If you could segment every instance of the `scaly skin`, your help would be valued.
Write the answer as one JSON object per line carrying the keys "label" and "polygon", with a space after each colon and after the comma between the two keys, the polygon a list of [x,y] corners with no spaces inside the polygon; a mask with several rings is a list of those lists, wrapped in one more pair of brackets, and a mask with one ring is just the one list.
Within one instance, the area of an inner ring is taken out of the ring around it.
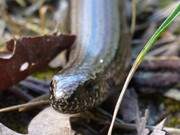
{"label": "scaly skin", "polygon": [[[129,48],[129,44],[127,36],[127,31],[124,18],[123,12],[123,8],[122,4],[123,0],[71,0],[71,27],[72,33],[77,35],[77,40],[71,51],[70,56],[70,60],[66,67],[56,75],[53,78],[51,83],[50,94],[51,92],[50,100],[52,107],[62,113],[74,113],[81,112],[98,105],[104,101],[108,96],[111,92],[111,84],[118,86],[122,82],[124,75],[124,70],[127,64],[126,62],[129,57],[129,53],[128,52]],[[123,42],[127,39],[127,43]]]}

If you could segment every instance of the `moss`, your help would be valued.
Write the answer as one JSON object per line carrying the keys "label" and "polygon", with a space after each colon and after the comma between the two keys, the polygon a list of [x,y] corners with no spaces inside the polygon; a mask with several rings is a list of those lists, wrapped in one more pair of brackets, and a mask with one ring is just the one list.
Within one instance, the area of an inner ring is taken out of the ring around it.
{"label": "moss", "polygon": [[167,126],[174,127],[178,126],[179,124],[180,126],[180,118],[175,117],[171,117],[167,124]]}
{"label": "moss", "polygon": [[58,69],[53,69],[49,68],[45,70],[44,71],[36,72],[31,76],[33,76],[41,80],[51,80],[51,78],[52,78],[54,74],[58,72]]}
{"label": "moss", "polygon": [[180,126],[180,118],[178,114],[176,113],[179,112],[180,108],[180,103],[176,101],[169,99],[165,99],[165,106],[167,111],[170,112],[170,116],[167,122],[167,126],[174,127]]}
{"label": "moss", "polygon": [[169,99],[165,99],[165,105],[168,112],[173,112],[171,113],[176,112],[180,110],[180,103],[176,101]]}

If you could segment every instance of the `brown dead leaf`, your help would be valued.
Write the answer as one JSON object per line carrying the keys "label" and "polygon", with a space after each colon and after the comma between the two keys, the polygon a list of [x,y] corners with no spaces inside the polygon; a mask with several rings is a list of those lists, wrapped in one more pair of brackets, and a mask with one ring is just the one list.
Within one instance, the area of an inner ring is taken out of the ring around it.
{"label": "brown dead leaf", "polygon": [[[77,117],[77,114],[73,115],[66,114],[62,114],[58,112],[55,111],[52,107],[48,107],[42,111],[37,115],[33,118],[28,127],[28,134],[25,135],[75,135],[75,131],[71,128],[70,118],[75,117]],[[21,134],[14,131],[8,128],[2,124],[0,124],[0,135],[24,135],[26,134]]]}
{"label": "brown dead leaf", "polygon": [[73,43],[75,39],[75,35],[66,35],[60,34],[62,35],[48,35],[36,37],[24,37],[20,39],[13,39],[7,42],[5,48],[6,49],[0,49],[4,51],[0,53],[0,71],[1,75],[0,76],[0,80],[2,80],[0,83],[0,90],[6,89],[8,87],[22,80],[35,71],[45,68],[52,58],[53,58],[60,52],[70,47]]}
{"label": "brown dead leaf", "polygon": [[70,122],[70,118],[75,115],[62,114],[56,111],[50,107],[48,107],[41,112],[35,117],[33,119],[30,123],[28,129],[28,135],[75,135],[75,131],[72,130]]}

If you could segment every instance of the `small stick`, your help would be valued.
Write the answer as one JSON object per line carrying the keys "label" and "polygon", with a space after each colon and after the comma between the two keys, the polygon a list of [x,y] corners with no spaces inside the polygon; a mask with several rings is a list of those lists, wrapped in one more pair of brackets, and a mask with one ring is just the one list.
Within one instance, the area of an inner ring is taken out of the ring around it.
{"label": "small stick", "polygon": [[40,100],[42,101],[31,102],[23,104],[17,105],[12,106],[0,109],[0,113],[3,112],[7,112],[21,109],[22,108],[36,107],[38,106],[45,105],[46,105],[50,102],[47,100]]}
{"label": "small stick", "polygon": [[15,96],[19,97],[25,101],[29,101],[33,99],[33,96],[32,96],[24,91],[18,87],[16,86],[12,86],[14,87],[9,88],[9,91],[15,95]]}
{"label": "small stick", "polygon": [[[38,97],[34,98],[30,101],[27,103],[31,103],[40,101],[44,101],[48,100],[49,96],[49,94],[46,94],[42,95]],[[29,107],[23,107],[19,108],[20,113],[21,112],[24,111],[31,109],[31,107],[27,106]]]}
{"label": "small stick", "polygon": [[138,86],[140,88],[144,87],[157,88],[167,88],[178,85],[180,82],[180,75],[176,72],[138,72],[134,77],[134,81],[137,87]]}
{"label": "small stick", "polygon": [[175,57],[177,56],[172,57],[166,56],[161,56],[159,57],[151,57],[149,58],[147,57],[140,67],[140,69],[146,70],[146,71],[150,70],[152,71],[163,70],[167,70],[175,72],[180,72],[180,57]]}
{"label": "small stick", "polygon": [[20,85],[24,87],[31,89],[30,90],[35,92],[41,94],[47,93],[49,91],[49,87],[44,85],[42,85],[39,83],[38,85],[33,82],[31,82],[27,80],[24,80],[20,82]]}
{"label": "small stick", "polygon": [[[118,118],[116,118],[115,122],[116,126],[123,129],[132,130],[136,130],[137,128],[136,124],[128,123],[127,123],[123,121]],[[169,127],[164,127],[163,129],[169,133],[172,134],[180,134],[180,129],[173,128]],[[100,108],[97,109],[98,111],[99,112],[106,116],[110,118],[112,118],[112,115],[104,110]],[[146,128],[150,129],[152,132],[154,130],[155,126],[151,126],[147,125]]]}
{"label": "small stick", "polygon": [[131,24],[131,34],[133,34],[135,30],[136,22],[136,0],[132,0],[132,5],[131,3],[132,11]]}

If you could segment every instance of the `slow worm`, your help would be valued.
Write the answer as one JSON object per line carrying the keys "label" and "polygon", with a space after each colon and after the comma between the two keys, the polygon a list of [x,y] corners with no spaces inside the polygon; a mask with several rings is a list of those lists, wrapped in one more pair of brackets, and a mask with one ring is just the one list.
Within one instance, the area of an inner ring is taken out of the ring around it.
{"label": "slow worm", "polygon": [[50,100],[52,107],[60,112],[65,113],[75,113],[87,110],[93,107],[98,105],[104,101],[112,91],[112,86],[120,86],[125,75],[125,69],[127,66],[129,55],[129,43],[128,30],[126,26],[124,13],[123,11],[124,7],[123,4],[123,0],[71,0],[70,10],[71,20],[71,33],[77,35],[77,39],[71,50],[70,55],[70,60],[66,67],[61,71],[53,77],[51,84],[50,93],[51,93]]}

